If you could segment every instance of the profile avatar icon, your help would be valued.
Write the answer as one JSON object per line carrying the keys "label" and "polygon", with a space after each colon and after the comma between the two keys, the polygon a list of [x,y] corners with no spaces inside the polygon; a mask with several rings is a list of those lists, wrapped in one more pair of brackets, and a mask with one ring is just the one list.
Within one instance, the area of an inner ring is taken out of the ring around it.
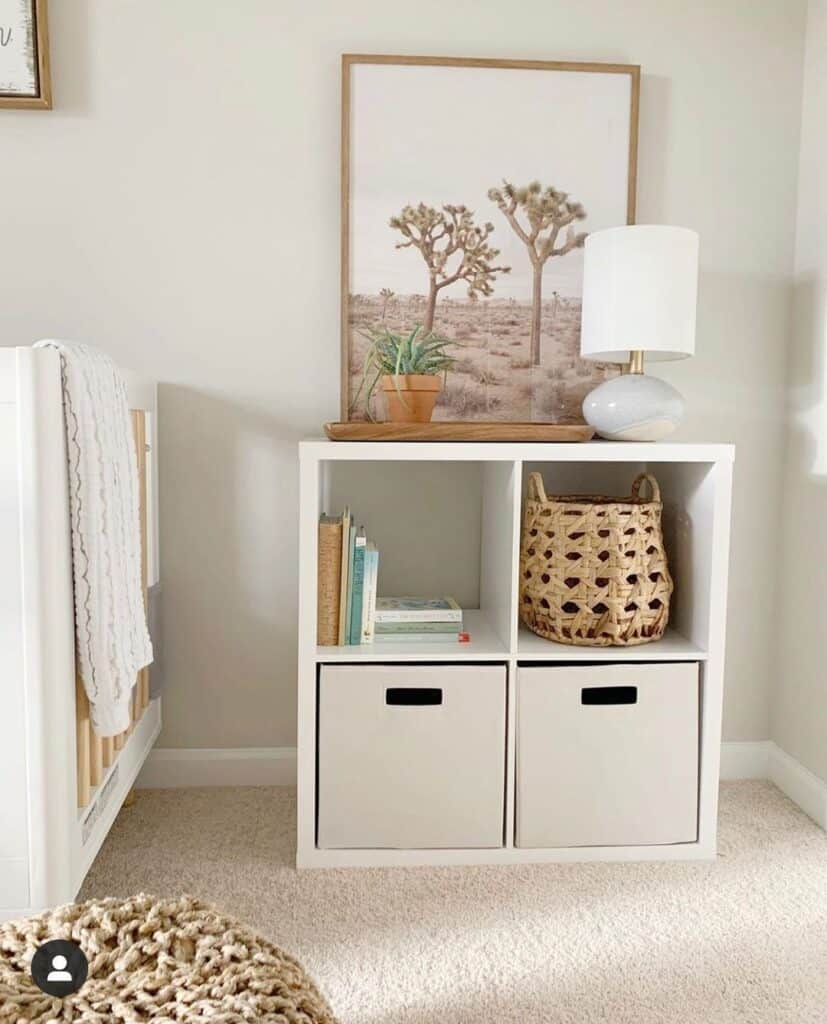
{"label": "profile avatar icon", "polygon": [[87,979],[89,963],[79,944],[68,940],[57,939],[46,942],[37,949],[32,959],[30,971],[33,979],[39,988],[48,995],[58,997],[68,996],[78,991]]}
{"label": "profile avatar icon", "polygon": [[66,969],[68,962],[67,958],[61,954],[57,954],[52,959],[52,969],[47,976],[47,982],[73,982],[73,977]]}

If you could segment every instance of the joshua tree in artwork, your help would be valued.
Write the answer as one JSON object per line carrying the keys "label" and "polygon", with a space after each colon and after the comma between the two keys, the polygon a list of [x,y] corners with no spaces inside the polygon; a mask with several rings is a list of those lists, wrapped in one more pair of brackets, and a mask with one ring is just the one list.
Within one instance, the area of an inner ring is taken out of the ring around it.
{"label": "joshua tree in artwork", "polygon": [[[540,365],[540,340],[542,297],[542,277],[545,263],[549,258],[563,255],[576,248],[583,247],[587,233],[576,233],[573,226],[575,221],[582,221],[587,215],[581,203],[570,201],[568,194],[550,186],[544,189],[536,180],[525,187],[517,187],[506,181],[502,188],[491,188],[487,197],[495,202],[517,235],[527,248],[533,271],[531,332],[530,337],[530,357],[532,365]],[[523,215],[528,224],[521,223],[519,215]],[[560,240],[560,232],[566,228],[565,236]]]}
{"label": "joshua tree in artwork", "polygon": [[395,292],[389,288],[385,287],[380,290],[380,296],[382,299],[382,321],[384,322],[386,315],[388,304],[395,295]]}
{"label": "joshua tree in artwork", "polygon": [[438,294],[444,288],[461,280],[466,282],[469,298],[492,295],[496,274],[509,272],[511,267],[494,265],[500,251],[489,244],[488,239],[494,229],[493,224],[476,225],[472,211],[463,206],[443,205],[440,210],[421,203],[417,206],[405,206],[400,214],[390,219],[390,226],[401,232],[405,240],[397,244],[396,248],[414,247],[420,251],[428,270],[429,284],[423,328],[425,334],[432,331]]}

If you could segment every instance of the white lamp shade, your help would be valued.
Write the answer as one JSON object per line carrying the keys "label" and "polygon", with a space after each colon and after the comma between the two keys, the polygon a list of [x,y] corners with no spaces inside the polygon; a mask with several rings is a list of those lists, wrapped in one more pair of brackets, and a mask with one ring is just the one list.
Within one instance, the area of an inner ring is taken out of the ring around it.
{"label": "white lamp shade", "polygon": [[601,362],[626,363],[631,350],[643,350],[650,360],[672,360],[694,354],[698,271],[698,235],[690,229],[656,225],[633,225],[598,231],[588,236],[585,243],[581,339],[581,354],[584,358]]}

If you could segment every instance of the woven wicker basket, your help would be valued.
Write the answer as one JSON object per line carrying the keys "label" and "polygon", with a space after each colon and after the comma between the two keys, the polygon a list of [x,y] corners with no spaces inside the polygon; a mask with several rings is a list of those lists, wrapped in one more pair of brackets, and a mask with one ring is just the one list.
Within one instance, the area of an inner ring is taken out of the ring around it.
{"label": "woven wicker basket", "polygon": [[[524,624],[541,637],[564,644],[589,646],[636,645],[658,640],[666,630],[673,584],[668,568],[661,527],[662,502],[658,485],[652,474],[643,473],[635,479],[628,499],[589,495],[547,497],[540,473],[530,474],[522,535],[520,566],[520,616]],[[647,481],[652,493],[651,501],[640,498],[640,488]]]}

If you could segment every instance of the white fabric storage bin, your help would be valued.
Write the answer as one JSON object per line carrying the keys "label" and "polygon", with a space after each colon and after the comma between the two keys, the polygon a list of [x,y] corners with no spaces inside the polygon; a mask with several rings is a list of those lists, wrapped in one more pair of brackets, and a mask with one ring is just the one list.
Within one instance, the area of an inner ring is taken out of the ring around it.
{"label": "white fabric storage bin", "polygon": [[324,665],[320,669],[318,751],[318,846],[322,848],[481,848],[503,846],[506,712],[506,668],[498,665]]}
{"label": "white fabric storage bin", "polygon": [[698,665],[691,662],[582,666],[521,666],[518,671],[516,845],[530,848],[596,846],[652,845],[693,842],[697,839],[699,730]]}

